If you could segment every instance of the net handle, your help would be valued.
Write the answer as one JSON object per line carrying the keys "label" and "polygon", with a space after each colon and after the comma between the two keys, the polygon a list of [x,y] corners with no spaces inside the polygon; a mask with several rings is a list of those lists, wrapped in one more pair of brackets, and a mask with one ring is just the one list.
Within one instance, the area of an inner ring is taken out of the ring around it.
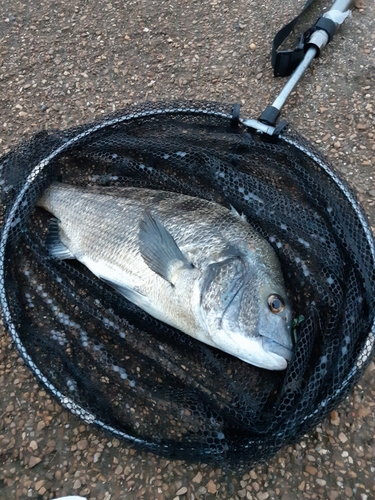
{"label": "net handle", "polygon": [[[309,66],[313,59],[319,55],[322,48],[330,42],[338,26],[343,23],[346,18],[350,13],[349,8],[353,0],[336,0],[329,11],[322,15],[313,26],[302,35],[299,47],[294,51],[284,51],[278,53],[280,67],[282,59],[281,54],[287,55],[291,59],[293,54],[299,53],[303,58],[284,87],[273,103],[267,107],[259,117],[259,121],[271,127],[275,127],[280,114],[281,110],[290,94]],[[277,69],[275,67],[275,74],[276,76]]]}

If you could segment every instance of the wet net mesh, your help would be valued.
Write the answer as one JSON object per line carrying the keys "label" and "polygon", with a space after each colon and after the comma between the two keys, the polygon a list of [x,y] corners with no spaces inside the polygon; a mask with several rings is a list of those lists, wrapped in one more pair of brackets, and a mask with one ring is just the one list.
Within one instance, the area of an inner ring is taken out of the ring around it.
{"label": "wet net mesh", "polygon": [[[88,125],[64,131],[41,132],[0,159],[1,202],[0,291],[4,320],[22,357],[37,377],[64,407],[89,422],[144,448],[166,456],[208,462],[255,464],[304,434],[338,404],[362,374],[372,356],[374,347],[375,287],[374,243],[367,222],[352,193],[339,179],[325,159],[294,131],[285,131],[276,143],[250,131],[244,126],[231,120],[232,107],[209,103],[149,104],[132,108]],[[51,257],[44,243],[49,215],[34,204],[39,195],[53,179],[76,185],[137,186],[183,193],[215,201],[240,212],[267,238],[279,256],[294,314],[295,355],[284,373],[259,369],[202,343],[152,318],[112,290],[76,261],[60,261]]]}

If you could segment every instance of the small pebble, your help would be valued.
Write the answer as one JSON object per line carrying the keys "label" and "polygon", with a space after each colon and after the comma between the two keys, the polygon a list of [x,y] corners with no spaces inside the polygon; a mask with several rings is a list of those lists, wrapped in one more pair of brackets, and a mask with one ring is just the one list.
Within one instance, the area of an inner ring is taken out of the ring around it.
{"label": "small pebble", "polygon": [[197,483],[199,484],[202,480],[202,476],[203,477],[201,473],[199,471],[194,477],[192,480],[192,482]]}
{"label": "small pebble", "polygon": [[35,487],[36,491],[39,491],[40,490],[43,485],[44,487],[44,480],[40,480],[35,483]]}
{"label": "small pebble", "polygon": [[329,500],[336,500],[339,496],[339,492],[334,490],[333,489],[330,493],[329,491]]}
{"label": "small pebble", "polygon": [[34,439],[32,442],[31,440],[29,447],[34,451],[36,451],[38,449],[38,445],[36,441]]}
{"label": "small pebble", "polygon": [[309,465],[305,467],[306,472],[307,472],[312,475],[316,475],[318,471],[317,468],[316,468],[312,466]]}
{"label": "small pebble", "polygon": [[38,422],[37,426],[37,430],[39,431],[43,430],[46,426],[45,422],[42,420]]}
{"label": "small pebble", "polygon": [[341,432],[338,437],[339,439],[342,443],[346,443],[348,440],[347,436],[342,432]]}
{"label": "small pebble", "polygon": [[120,465],[118,465],[115,470],[115,474],[118,475],[122,473],[123,471],[123,467]]}
{"label": "small pebble", "polygon": [[80,479],[77,479],[73,484],[73,489],[76,490],[81,488],[82,487],[82,483],[81,483]]}
{"label": "small pebble", "polygon": [[78,441],[77,445],[77,449],[83,451],[81,450],[85,450],[87,447],[88,443],[89,442],[85,439]]}
{"label": "small pebble", "polygon": [[42,460],[41,458],[33,456],[31,456],[28,464],[29,468],[32,468],[41,462]]}
{"label": "small pebble", "polygon": [[209,493],[215,494],[217,491],[217,487],[213,480],[211,480],[207,483],[206,487]]}
{"label": "small pebble", "polygon": [[180,488],[176,493],[177,496],[183,495],[187,493],[187,487],[184,486]]}
{"label": "small pebble", "polygon": [[353,498],[353,491],[349,486],[345,486],[344,490],[347,497],[352,498]]}

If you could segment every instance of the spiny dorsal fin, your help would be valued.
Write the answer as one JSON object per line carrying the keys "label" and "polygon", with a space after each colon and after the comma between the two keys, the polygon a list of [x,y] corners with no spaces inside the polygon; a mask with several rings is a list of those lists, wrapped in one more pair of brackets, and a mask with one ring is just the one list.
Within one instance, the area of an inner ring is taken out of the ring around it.
{"label": "spiny dorsal fin", "polygon": [[230,210],[232,214],[236,216],[241,220],[245,222],[247,222],[247,219],[244,213],[240,214],[231,204],[230,206]]}

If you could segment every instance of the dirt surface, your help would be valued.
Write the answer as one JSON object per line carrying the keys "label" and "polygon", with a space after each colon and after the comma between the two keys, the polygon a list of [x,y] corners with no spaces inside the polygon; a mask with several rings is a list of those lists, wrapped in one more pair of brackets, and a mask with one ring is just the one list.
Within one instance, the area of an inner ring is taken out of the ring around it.
{"label": "dirt surface", "polygon": [[[241,103],[243,116],[256,117],[276,96],[286,81],[272,78],[269,55],[273,34],[286,23],[304,2],[247,0],[175,1],[156,0],[123,2],[110,1],[46,2],[42,0],[12,1],[0,0],[0,154],[5,153],[22,139],[44,128],[62,128],[83,123],[129,104],[150,100],[189,98]],[[253,470],[225,471],[200,464],[190,465],[139,452],[94,428],[85,425],[51,400],[19,358],[7,333],[1,332],[0,340],[0,500],[33,498],[50,499],[69,494],[79,494],[91,500],[140,499],[319,499],[346,499],[370,500],[375,497],[375,363],[371,364],[361,381],[339,408],[299,443],[281,450],[273,459]],[[326,153],[357,192],[374,228],[375,221],[375,4],[371,0],[356,3],[356,10],[305,76],[283,111],[290,124]],[[311,23],[329,2],[317,2],[319,8],[306,17]]]}

